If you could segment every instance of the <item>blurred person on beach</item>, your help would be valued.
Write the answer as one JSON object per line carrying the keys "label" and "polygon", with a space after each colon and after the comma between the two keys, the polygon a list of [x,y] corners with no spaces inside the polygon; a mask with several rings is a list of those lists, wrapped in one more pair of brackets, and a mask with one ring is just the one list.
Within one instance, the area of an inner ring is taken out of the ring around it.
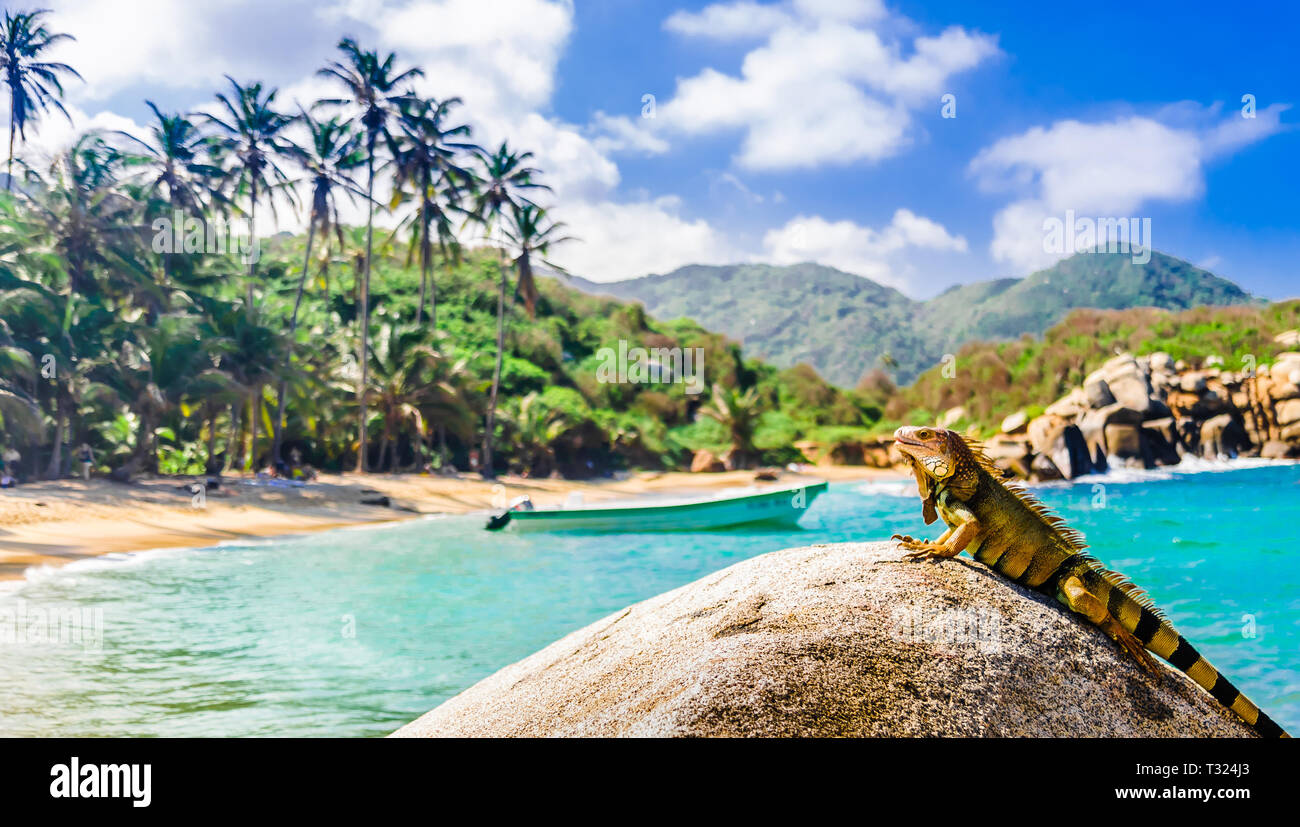
{"label": "blurred person on beach", "polygon": [[17,464],[21,459],[21,454],[13,448],[6,448],[0,454],[0,488],[10,488],[16,486],[18,482],[17,475]]}
{"label": "blurred person on beach", "polygon": [[78,449],[78,458],[82,466],[82,476],[84,481],[89,481],[92,467],[94,462],[94,452],[88,444],[83,442]]}

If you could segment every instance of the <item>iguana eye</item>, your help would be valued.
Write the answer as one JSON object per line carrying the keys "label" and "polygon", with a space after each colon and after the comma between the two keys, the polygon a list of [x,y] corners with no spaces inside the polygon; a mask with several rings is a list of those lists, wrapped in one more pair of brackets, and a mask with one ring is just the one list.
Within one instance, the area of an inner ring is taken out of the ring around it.
{"label": "iguana eye", "polygon": [[923,440],[929,440],[933,437],[933,433],[929,430],[923,429],[917,433],[918,439]]}

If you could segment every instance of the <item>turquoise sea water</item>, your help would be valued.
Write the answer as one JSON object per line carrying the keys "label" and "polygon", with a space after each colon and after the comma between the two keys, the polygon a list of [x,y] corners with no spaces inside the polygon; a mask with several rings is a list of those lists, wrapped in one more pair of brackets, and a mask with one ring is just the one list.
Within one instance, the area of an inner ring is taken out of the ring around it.
{"label": "turquoise sea water", "polygon": [[[911,483],[838,483],[814,503],[799,529],[587,536],[487,534],[479,516],[443,518],[222,547],[113,556],[30,573],[28,580],[0,593],[0,621],[77,608],[89,645],[30,637],[0,644],[0,735],[223,736],[274,735],[345,736],[386,734],[497,669],[610,612],[756,554],[797,545],[887,538],[893,531],[928,537]],[[1038,494],[1085,534],[1096,555],[1147,588],[1189,639],[1242,689],[1292,732],[1300,733],[1300,465],[1261,465],[1187,473],[1124,472],[1079,483],[1037,488]],[[102,636],[95,633],[93,617],[102,618]]]}

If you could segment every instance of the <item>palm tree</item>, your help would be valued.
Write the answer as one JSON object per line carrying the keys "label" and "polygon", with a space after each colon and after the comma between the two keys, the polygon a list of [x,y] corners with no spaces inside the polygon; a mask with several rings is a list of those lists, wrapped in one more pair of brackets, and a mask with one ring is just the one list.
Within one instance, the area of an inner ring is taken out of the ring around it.
{"label": "palm tree", "polygon": [[729,469],[746,467],[754,454],[753,437],[761,414],[756,387],[742,393],[715,383],[712,388],[712,400],[710,404],[701,407],[699,413],[722,424],[728,432],[731,442]]}
{"label": "palm tree", "polygon": [[136,230],[136,203],[118,188],[123,155],[95,133],[86,133],[70,148],[58,156],[44,173],[29,169],[28,176],[33,185],[22,201],[28,209],[7,211],[2,221],[5,231],[27,239],[28,253],[54,253],[55,259],[44,263],[54,265],[61,289],[98,301],[122,304],[136,303],[154,307],[159,303],[158,288],[140,256],[140,238]]}
{"label": "palm tree", "polygon": [[356,471],[365,471],[367,447],[366,433],[367,427],[365,393],[368,364],[369,287],[372,259],[374,204],[373,194],[377,143],[380,136],[388,137],[387,123],[397,102],[410,97],[409,93],[394,95],[393,90],[403,83],[424,75],[420,68],[412,68],[398,73],[394,71],[395,54],[389,53],[382,61],[375,51],[362,50],[353,38],[344,38],[338,45],[344,59],[329,62],[317,75],[339,80],[348,90],[350,98],[321,100],[322,104],[349,105],[359,109],[361,122],[364,127],[367,170],[367,241],[363,277],[360,314],[360,348],[358,361],[361,369],[361,380],[358,387],[359,421],[359,446]]}
{"label": "palm tree", "polygon": [[126,166],[145,164],[151,168],[151,174],[145,185],[144,193],[149,200],[162,203],[172,210],[185,210],[199,215],[221,199],[219,182],[223,171],[206,156],[207,140],[191,118],[181,113],[163,113],[152,100],[146,103],[156,119],[150,128],[150,142],[125,132],[116,132],[143,148],[144,155],[126,158]]}
{"label": "palm tree", "polygon": [[527,475],[547,476],[554,468],[555,452],[552,445],[564,432],[574,424],[563,409],[549,407],[540,401],[538,393],[534,391],[526,395],[513,410],[508,406],[504,412],[521,455],[523,468]]}
{"label": "palm tree", "polygon": [[[32,351],[18,344],[11,332],[4,316],[0,316],[0,433],[8,432],[13,437],[24,443],[39,436],[42,426],[42,417],[36,394],[38,367]],[[6,295],[0,292],[0,308],[8,312]]]}
{"label": "palm tree", "polygon": [[214,357],[215,365],[229,379],[226,383],[231,399],[230,434],[227,440],[227,461],[235,458],[229,447],[238,445],[237,432],[241,432],[241,419],[251,433],[250,448],[247,457],[241,457],[240,468],[255,467],[258,459],[257,444],[259,423],[270,415],[266,407],[265,388],[285,375],[287,363],[283,355],[283,333],[270,325],[260,307],[255,307],[253,313],[237,312],[236,306],[213,300],[207,300],[203,309],[207,327],[203,336],[205,351]]}
{"label": "palm tree", "polygon": [[[41,354],[43,369],[47,364],[52,370],[41,373],[43,383],[51,386],[54,425],[54,442],[45,476],[56,479],[62,468],[62,447],[66,442],[79,442],[73,421],[75,413],[83,401],[108,389],[91,378],[106,355],[102,344],[104,329],[115,323],[111,314],[96,312],[93,307],[83,307],[76,313],[77,297],[73,294],[61,294],[35,281],[23,281],[19,287],[0,291],[0,316],[6,319],[12,343],[30,354]],[[0,328],[0,339],[4,339],[4,330]],[[72,439],[66,439],[71,428]],[[30,375],[35,376],[34,363]]]}
{"label": "palm tree", "polygon": [[[294,147],[293,153],[298,162],[306,171],[311,193],[304,258],[291,317],[286,359],[293,361],[299,313],[311,265],[314,242],[317,229],[327,241],[332,230],[338,238],[339,247],[343,247],[342,226],[339,220],[337,195],[340,191],[351,197],[365,193],[350,175],[365,162],[360,143],[361,136],[348,123],[334,117],[318,122],[304,110],[301,117],[309,132],[309,140],[305,146]],[[287,395],[287,377],[280,383],[274,427],[273,460],[281,460],[282,433]],[[327,258],[321,268],[327,267]]]}
{"label": "palm tree", "polygon": [[[257,254],[255,222],[257,206],[263,192],[272,193],[280,189],[292,203],[293,197],[289,178],[275,161],[292,153],[292,146],[283,133],[297,118],[279,113],[273,109],[277,90],[264,91],[261,81],[242,85],[227,74],[232,94],[218,93],[216,98],[224,111],[224,117],[206,113],[204,117],[222,133],[211,143],[216,163],[230,162],[235,191],[247,196],[250,245],[246,290],[246,312],[252,315]],[[274,198],[269,198],[268,203],[274,217],[276,213]]]}
{"label": "palm tree", "polygon": [[403,433],[413,433],[413,444],[423,444],[427,434],[425,409],[435,398],[435,388],[428,380],[431,367],[445,358],[429,343],[432,337],[428,330],[414,324],[396,325],[384,324],[370,355],[372,369],[369,375],[371,383],[367,390],[368,401],[372,401],[382,423],[378,469],[390,470],[390,451]]}
{"label": "palm tree", "polygon": [[511,211],[512,221],[504,227],[505,237],[519,254],[514,261],[519,274],[515,294],[523,297],[529,318],[534,318],[538,293],[533,275],[532,258],[536,254],[549,268],[562,269],[544,259],[551,246],[574,239],[568,236],[556,236],[565,225],[561,222],[551,222],[545,210],[532,203],[515,204]]}
{"label": "palm tree", "polygon": [[476,150],[473,145],[453,139],[470,136],[470,127],[464,124],[445,128],[442,122],[450,108],[461,103],[461,98],[450,98],[439,102],[429,99],[410,99],[402,101],[399,107],[397,124],[400,130],[395,141],[393,164],[395,189],[392,208],[407,200],[416,201],[416,210],[398,226],[409,225],[412,238],[407,257],[408,267],[418,244],[421,273],[420,293],[416,313],[416,324],[421,322],[427,292],[430,298],[431,329],[437,330],[436,279],[432,278],[431,267],[435,232],[439,250],[446,259],[458,251],[452,219],[453,212],[464,212],[458,207],[462,190],[472,184],[472,174],[454,163],[456,152]]}
{"label": "palm tree", "polygon": [[42,53],[57,42],[76,39],[69,34],[50,32],[41,19],[49,11],[38,10],[31,12],[12,13],[6,10],[0,22],[0,66],[9,95],[9,150],[7,168],[6,192],[11,190],[15,131],[25,143],[25,127],[52,106],[71,120],[60,99],[63,95],[62,76],[70,75],[82,81],[81,76],[67,64],[37,60]]}
{"label": "palm tree", "polygon": [[[477,173],[478,186],[471,215],[484,227],[485,235],[490,237],[507,213],[532,202],[524,194],[535,189],[550,190],[533,179],[540,172],[526,164],[533,156],[531,152],[516,153],[503,141],[493,153],[477,152],[480,168]],[[504,259],[504,243],[498,246],[499,289],[497,315],[497,348],[494,372],[486,418],[486,428],[484,436],[482,466],[484,476],[491,479],[494,475],[492,452],[496,410],[504,352],[504,324],[507,275]]]}
{"label": "palm tree", "polygon": [[177,406],[193,381],[205,365],[207,345],[198,334],[199,318],[183,314],[165,314],[149,325],[120,324],[112,347],[117,356],[108,369],[100,374],[139,419],[135,445],[124,472],[128,476],[141,468],[157,469],[157,431],[165,414]]}

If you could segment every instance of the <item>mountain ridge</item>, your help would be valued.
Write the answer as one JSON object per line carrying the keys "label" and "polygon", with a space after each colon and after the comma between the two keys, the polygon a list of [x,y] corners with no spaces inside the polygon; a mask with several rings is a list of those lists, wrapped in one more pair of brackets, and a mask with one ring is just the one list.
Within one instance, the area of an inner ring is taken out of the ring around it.
{"label": "mountain ridge", "polygon": [[687,317],[743,343],[747,351],[785,368],[804,361],[833,383],[850,388],[873,368],[882,368],[900,382],[907,383],[965,343],[980,340],[1012,340],[1026,334],[1040,335],[1075,308],[1120,309],[1149,306],[1178,311],[1196,306],[1249,304],[1260,301],[1234,283],[1173,256],[1152,250],[1149,262],[1135,263],[1129,253],[1083,252],[1022,278],[1001,278],[955,285],[931,299],[917,300],[868,278],[811,262],[780,266],[766,264],[686,265],[670,272],[603,284],[571,275],[567,280],[578,290],[641,302],[651,316],[664,319]]}

